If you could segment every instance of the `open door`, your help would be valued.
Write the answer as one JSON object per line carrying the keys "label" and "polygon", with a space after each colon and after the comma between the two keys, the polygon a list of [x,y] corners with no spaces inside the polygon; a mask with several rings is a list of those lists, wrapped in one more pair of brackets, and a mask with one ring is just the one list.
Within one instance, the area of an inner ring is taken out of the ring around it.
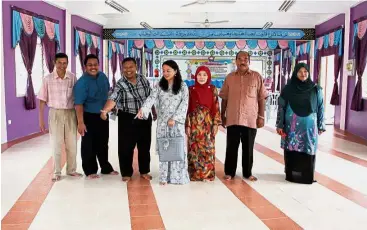
{"label": "open door", "polygon": [[332,125],[334,124],[335,112],[335,106],[330,104],[330,101],[332,96],[334,81],[334,55],[329,55],[331,56],[326,56],[321,58],[321,62],[320,81],[320,86],[323,88],[325,112],[325,123],[328,125]]}

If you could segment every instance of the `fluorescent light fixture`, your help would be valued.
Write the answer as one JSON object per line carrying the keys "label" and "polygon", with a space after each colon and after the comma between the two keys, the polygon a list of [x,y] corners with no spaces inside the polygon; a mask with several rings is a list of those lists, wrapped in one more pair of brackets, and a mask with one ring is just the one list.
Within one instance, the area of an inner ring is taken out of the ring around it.
{"label": "fluorescent light fixture", "polygon": [[296,0],[285,0],[279,8],[278,11],[281,12],[287,12],[294,3]]}
{"label": "fluorescent light fixture", "polygon": [[273,24],[272,22],[266,22],[264,26],[263,25],[262,29],[265,30],[271,27]]}
{"label": "fluorescent light fixture", "polygon": [[140,22],[140,25],[145,28],[151,30],[153,29],[150,25],[145,22]]}
{"label": "fluorescent light fixture", "polygon": [[122,6],[120,4],[113,0],[105,0],[105,3],[111,7],[122,13],[126,12],[130,12],[129,10]]}

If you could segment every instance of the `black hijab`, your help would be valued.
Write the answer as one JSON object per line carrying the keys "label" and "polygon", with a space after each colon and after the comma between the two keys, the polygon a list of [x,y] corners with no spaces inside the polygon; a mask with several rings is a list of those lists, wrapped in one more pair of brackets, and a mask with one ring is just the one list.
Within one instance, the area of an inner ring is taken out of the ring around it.
{"label": "black hijab", "polygon": [[[295,67],[293,71],[292,77],[289,83],[285,87],[282,92],[280,96],[289,104],[294,113],[298,116],[305,117],[317,111],[317,85],[311,80],[310,75],[310,71],[308,65],[303,63],[298,63]],[[304,68],[309,72],[309,77],[305,81],[301,81],[297,76],[298,71],[302,68]]]}

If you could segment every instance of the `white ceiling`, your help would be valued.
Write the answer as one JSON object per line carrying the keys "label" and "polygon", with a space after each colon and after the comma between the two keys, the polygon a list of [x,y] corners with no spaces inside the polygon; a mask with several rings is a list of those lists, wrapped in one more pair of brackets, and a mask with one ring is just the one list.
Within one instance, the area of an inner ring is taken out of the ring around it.
{"label": "white ceiling", "polygon": [[102,25],[106,28],[142,28],[139,23],[144,21],[154,28],[201,28],[200,24],[188,24],[183,21],[204,21],[207,17],[210,21],[227,20],[231,22],[219,24],[211,24],[210,28],[261,28],[268,21],[273,22],[272,28],[312,28],[340,13],[344,13],[351,7],[363,1],[359,0],[340,1],[322,0],[309,1],[305,0],[297,0],[289,10],[288,12],[277,12],[284,0],[269,0],[265,1],[257,0],[237,0],[234,4],[207,3],[204,5],[194,5],[183,8],[179,7],[195,0],[114,0],[131,12],[125,13],[121,13],[105,4],[105,0],[90,0],[86,1],[62,0],[45,1],[47,2],[63,9],[67,9],[69,13],[77,15]]}

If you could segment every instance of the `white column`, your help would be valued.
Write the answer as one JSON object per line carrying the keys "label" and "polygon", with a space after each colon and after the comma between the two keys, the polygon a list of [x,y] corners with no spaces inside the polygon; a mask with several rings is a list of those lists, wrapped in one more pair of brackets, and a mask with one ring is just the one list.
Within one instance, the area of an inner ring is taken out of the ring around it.
{"label": "white column", "polygon": [[[314,71],[314,55],[315,41],[313,40],[309,43],[311,43],[309,55],[310,63],[310,75],[313,75]],[[314,75],[313,78],[315,77]]]}
{"label": "white column", "polygon": [[349,57],[349,46],[350,38],[349,40],[350,30],[350,9],[349,7],[345,13],[344,40],[344,44],[343,65],[343,75],[342,84],[339,84],[339,87],[342,86],[341,108],[340,125],[340,129],[345,131],[346,127],[346,116],[347,110],[349,105],[347,105],[347,99],[348,79],[348,73],[347,68],[346,68]]}
{"label": "white column", "polygon": [[68,55],[69,59],[68,70],[71,71],[71,58],[74,53],[72,50],[72,48],[71,44],[73,41],[73,39],[71,37],[72,32],[71,23],[71,15],[66,9],[65,11],[65,27],[66,25],[65,32],[65,45],[66,43],[65,49],[65,53]]}
{"label": "white column", "polygon": [[[1,87],[1,142],[2,144],[6,142],[7,142],[7,131],[6,114],[5,95],[5,88],[4,63],[4,58],[3,39],[3,23],[1,23],[0,30],[0,67]],[[2,10],[2,4],[0,4],[0,17],[1,21],[3,19]]]}

